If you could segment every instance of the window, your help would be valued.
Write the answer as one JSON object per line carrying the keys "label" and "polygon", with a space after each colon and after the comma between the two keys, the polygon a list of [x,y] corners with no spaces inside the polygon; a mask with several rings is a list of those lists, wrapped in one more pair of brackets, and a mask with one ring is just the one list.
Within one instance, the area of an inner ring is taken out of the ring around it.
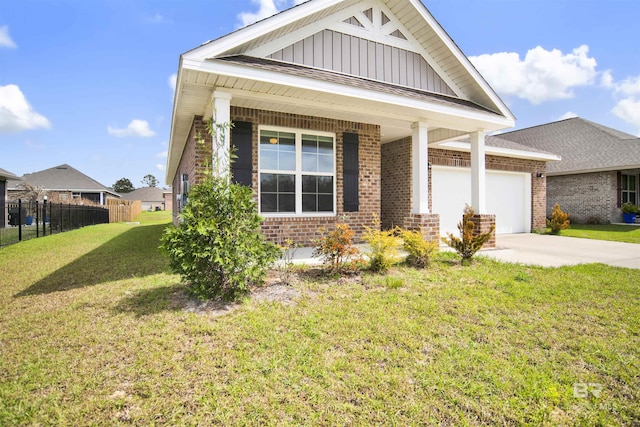
{"label": "window", "polygon": [[184,208],[184,205],[185,207],[187,203],[187,199],[189,188],[189,183],[188,174],[182,174],[181,179],[181,189],[182,191],[180,203],[180,209]]}
{"label": "window", "polygon": [[259,158],[260,180],[260,212],[267,214],[335,214],[335,136],[329,133],[291,130],[282,130],[271,128],[261,128]]}
{"label": "window", "polygon": [[633,204],[638,204],[637,194],[638,184],[636,175],[622,174],[621,177],[621,199],[622,203],[629,202]]}

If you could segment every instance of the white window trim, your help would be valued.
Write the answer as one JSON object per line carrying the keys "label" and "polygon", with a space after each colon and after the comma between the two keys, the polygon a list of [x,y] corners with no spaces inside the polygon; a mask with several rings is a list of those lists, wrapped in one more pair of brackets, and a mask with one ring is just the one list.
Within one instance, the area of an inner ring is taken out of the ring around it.
{"label": "white window trim", "polygon": [[[635,197],[636,205],[640,203],[639,197],[640,195],[640,175],[633,173],[624,173],[620,174],[623,176],[627,176],[627,189],[623,189],[621,184],[620,196],[620,200],[624,203],[624,194],[626,193],[628,202],[630,198],[629,195],[634,193]],[[629,190],[629,181],[632,177],[635,182],[635,190]]]}
{"label": "white window trim", "polygon": [[[307,217],[312,218],[333,217],[337,216],[337,157],[336,134],[331,132],[327,132],[310,129],[304,129],[272,126],[258,125],[258,210],[259,214],[267,218],[296,218]],[[260,169],[261,157],[260,141],[262,131],[269,131],[293,133],[295,137],[296,171],[295,169],[295,197],[296,213],[262,212],[260,199],[261,197],[261,173],[272,173],[277,174],[288,173],[284,171],[267,169]],[[333,139],[333,173],[329,174],[325,172],[304,172],[304,175],[326,176],[333,175],[333,212],[302,212],[302,134],[330,137]]]}

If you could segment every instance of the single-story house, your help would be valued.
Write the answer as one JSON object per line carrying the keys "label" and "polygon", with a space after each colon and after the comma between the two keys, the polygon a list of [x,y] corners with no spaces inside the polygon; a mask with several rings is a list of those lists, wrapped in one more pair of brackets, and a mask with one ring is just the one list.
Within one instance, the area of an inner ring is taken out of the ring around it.
{"label": "single-story house", "polygon": [[502,134],[498,137],[533,148],[552,152],[561,155],[561,161],[549,163],[547,169],[547,214],[557,202],[565,212],[571,213],[570,219],[577,223],[622,223],[621,203],[630,202],[637,205],[640,201],[640,138],[581,118],[577,117]]}
{"label": "single-story house", "polygon": [[167,189],[166,188],[163,192],[164,206],[164,210],[171,211],[173,211],[173,192],[171,188]]}
{"label": "single-story house", "polygon": [[24,175],[21,181],[8,180],[8,195],[9,199],[16,199],[18,194],[24,190],[19,184],[26,183],[43,190],[47,193],[49,200],[56,200],[64,203],[77,199],[89,200],[100,205],[106,205],[106,200],[110,198],[120,198],[120,195],[81,172],[67,164],[63,164],[52,168]]}
{"label": "single-story house", "polygon": [[7,224],[7,211],[6,207],[7,193],[7,180],[15,180],[19,182],[20,178],[12,173],[4,169],[0,168],[0,228],[5,228]]}
{"label": "single-story house", "polygon": [[157,208],[164,211],[165,207],[164,189],[154,187],[144,187],[132,191],[128,193],[122,193],[120,198],[127,200],[140,200],[142,210],[154,210]]}
{"label": "single-story house", "polygon": [[495,224],[498,232],[525,232],[545,226],[545,164],[558,156],[512,143],[491,144],[486,134],[515,126],[515,117],[420,0],[310,0],[273,16],[192,49],[180,56],[173,110],[166,180],[175,189],[174,221],[178,216],[189,187],[200,181],[212,142],[208,137],[204,146],[197,143],[197,135],[206,136],[206,120],[218,125],[233,122],[232,131],[220,133],[225,143],[212,154],[224,161],[232,147],[237,157],[230,170],[235,181],[253,187],[267,238],[276,241],[288,237],[304,245],[317,237],[317,229],[343,218],[359,235],[377,213],[384,227],[396,225],[421,230],[427,239],[436,239],[460,220],[465,201],[474,207],[481,230]]}

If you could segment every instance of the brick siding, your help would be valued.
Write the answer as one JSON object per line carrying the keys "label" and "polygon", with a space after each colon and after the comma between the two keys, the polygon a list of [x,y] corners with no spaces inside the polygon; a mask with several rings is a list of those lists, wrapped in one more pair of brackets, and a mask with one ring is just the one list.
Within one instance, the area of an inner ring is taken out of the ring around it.
{"label": "brick siding", "polygon": [[547,178],[547,202],[546,211],[549,216],[554,205],[558,203],[563,211],[569,213],[571,222],[578,223],[597,222],[601,223],[622,222],[622,213],[617,207],[618,192],[617,187],[617,172],[600,172],[571,175],[557,176],[551,176]]}

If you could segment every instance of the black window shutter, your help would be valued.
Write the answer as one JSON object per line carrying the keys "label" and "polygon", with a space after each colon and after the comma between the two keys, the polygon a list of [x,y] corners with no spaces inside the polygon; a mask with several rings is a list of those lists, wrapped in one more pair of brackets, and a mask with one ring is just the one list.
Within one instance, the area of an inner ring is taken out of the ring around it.
{"label": "black window shutter", "polygon": [[620,171],[617,171],[617,177],[616,175],[617,183],[617,208],[621,207],[622,203],[622,179],[622,175]]}
{"label": "black window shutter", "polygon": [[359,141],[358,134],[345,132],[343,135],[343,184],[344,212],[355,212],[359,211],[359,153],[358,155]]}
{"label": "black window shutter", "polygon": [[234,122],[231,135],[231,143],[236,157],[232,164],[231,170],[234,183],[237,183],[251,187],[252,185],[252,169],[253,165],[252,158],[252,123],[248,122],[239,122]]}

